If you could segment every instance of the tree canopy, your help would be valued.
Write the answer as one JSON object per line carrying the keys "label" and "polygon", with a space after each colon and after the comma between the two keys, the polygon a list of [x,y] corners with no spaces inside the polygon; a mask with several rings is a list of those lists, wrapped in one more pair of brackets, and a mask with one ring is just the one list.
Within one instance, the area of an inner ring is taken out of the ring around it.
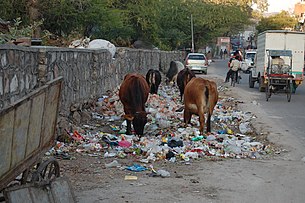
{"label": "tree canopy", "polygon": [[[149,42],[154,45],[162,49],[169,50],[174,50],[187,47],[191,47],[191,14],[193,19],[195,49],[213,42],[217,36],[231,36],[243,30],[245,26],[249,25],[252,11],[251,6],[255,3],[261,6],[262,10],[266,4],[266,0],[243,0],[239,1],[233,0],[132,0],[51,0],[47,1],[43,0],[20,0],[17,5],[16,0],[2,0],[0,6],[7,8],[9,9],[0,10],[0,15],[5,20],[12,20],[20,17],[22,21],[23,26],[27,26],[31,23],[37,21],[42,21],[41,30],[47,30],[57,36],[69,39],[79,37],[89,36],[92,38],[100,38],[108,40],[119,46],[128,46],[138,39]],[[39,12],[35,15],[28,15],[35,7]]]}
{"label": "tree canopy", "polygon": [[297,24],[297,20],[289,15],[289,13],[285,11],[283,11],[279,13],[271,16],[269,17],[264,17],[261,19],[256,27],[256,28],[258,32],[259,33],[263,32],[267,30],[275,30],[290,29],[294,29]]}

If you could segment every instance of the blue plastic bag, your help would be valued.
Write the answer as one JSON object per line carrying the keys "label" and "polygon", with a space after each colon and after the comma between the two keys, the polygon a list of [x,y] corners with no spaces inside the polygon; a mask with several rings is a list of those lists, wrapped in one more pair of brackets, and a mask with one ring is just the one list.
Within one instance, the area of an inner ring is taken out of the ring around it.
{"label": "blue plastic bag", "polygon": [[133,164],[133,166],[130,166],[126,167],[126,169],[131,171],[138,172],[147,170],[148,169],[138,164]]}

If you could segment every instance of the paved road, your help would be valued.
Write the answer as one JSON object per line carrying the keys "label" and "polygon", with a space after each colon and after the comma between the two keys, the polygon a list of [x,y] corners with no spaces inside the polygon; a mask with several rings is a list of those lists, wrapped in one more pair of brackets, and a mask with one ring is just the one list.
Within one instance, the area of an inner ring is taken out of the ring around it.
{"label": "paved road", "polygon": [[[177,178],[173,177],[161,179],[157,179],[144,176],[134,183],[131,183],[118,178],[106,183],[101,183],[101,186],[93,189],[77,192],[78,202],[82,203],[93,202],[152,202],[156,203],[171,202],[169,203],[183,202],[198,203],[196,202],[231,203],[301,203],[305,202],[305,162],[301,160],[305,155],[304,138],[305,134],[302,130],[305,123],[304,120],[304,86],[300,87],[292,98],[292,102],[288,103],[284,95],[273,96],[269,102],[265,102],[265,94],[258,92],[257,87],[253,89],[248,88],[247,83],[247,75],[243,75],[242,83],[233,88],[228,90],[237,95],[245,102],[237,105],[252,112],[257,115],[255,128],[261,128],[262,132],[270,132],[269,139],[277,144],[282,144],[288,150],[268,159],[259,160],[239,159],[229,159],[221,161],[202,161],[194,162],[190,165],[181,165],[177,164],[175,170],[179,174],[183,173],[183,178]],[[217,61],[210,66],[206,77],[216,76],[224,78],[227,70],[226,65],[227,61]],[[191,180],[198,180],[193,184]]]}
{"label": "paved road", "polygon": [[[305,148],[305,84],[298,86],[296,93],[292,95],[291,102],[287,102],[287,99],[285,94],[272,95],[268,102],[265,99],[265,94],[258,91],[258,83],[255,83],[255,88],[248,88],[248,80],[249,74],[241,74],[242,77],[241,84],[237,84],[236,86],[239,91],[244,91],[251,95],[251,96],[255,102],[259,103],[259,108],[266,113],[267,118],[277,125],[272,127],[279,130],[281,130],[284,135],[292,135],[299,143],[300,147]],[[209,73],[218,75],[224,79],[227,71],[227,60],[218,60],[210,66]],[[299,156],[305,156],[305,152],[300,152],[298,158],[303,158]],[[288,140],[283,140],[285,141],[280,144],[284,144]]]}

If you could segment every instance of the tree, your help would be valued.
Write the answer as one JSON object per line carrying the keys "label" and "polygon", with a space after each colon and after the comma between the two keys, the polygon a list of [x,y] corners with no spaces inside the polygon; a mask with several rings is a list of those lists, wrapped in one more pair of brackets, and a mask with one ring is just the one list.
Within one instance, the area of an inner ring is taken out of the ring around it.
{"label": "tree", "polygon": [[[240,1],[232,0],[153,0],[61,0],[21,0],[27,6],[9,7],[8,11],[0,11],[5,20],[9,20],[14,17],[13,13],[25,13],[21,18],[24,23],[35,22],[39,18],[44,19],[42,29],[47,30],[58,36],[70,39],[74,35],[78,38],[90,35],[91,39],[100,38],[111,41],[118,46],[126,46],[139,39],[154,45],[162,49],[171,50],[175,50],[180,48],[191,47],[191,28],[190,16],[193,15],[194,31],[194,42],[197,47],[202,46],[214,41],[215,38],[221,36],[231,36],[243,30],[244,26],[249,24],[249,20],[252,11],[251,6],[254,2],[262,2],[266,0],[242,0]],[[9,5],[16,0],[3,0],[2,6]]]}
{"label": "tree", "polygon": [[[40,21],[41,18],[38,6],[39,5],[37,0],[28,0],[27,3],[27,11],[28,9],[30,23],[33,24],[39,21]],[[40,38],[41,36],[41,27],[39,26],[33,30],[32,37],[36,38]]]}
{"label": "tree", "polygon": [[124,11],[120,9],[113,7],[111,3],[107,0],[91,0],[84,12],[83,16],[83,20],[81,24],[84,30],[84,35],[93,38],[99,38],[106,39],[110,41],[114,41],[118,38],[123,39],[129,39],[130,35],[133,35],[134,32],[131,27],[126,21],[127,18]]}
{"label": "tree", "polygon": [[157,46],[163,49],[172,50],[176,50],[185,46],[190,47],[191,43],[190,14],[191,14],[187,6],[184,5],[183,1],[177,0],[162,1],[162,6],[160,7],[159,20],[159,24],[158,22],[159,27],[158,32],[159,40]]}
{"label": "tree", "polygon": [[232,0],[206,0],[206,2],[214,3],[220,5],[226,5],[237,6],[242,8],[245,10],[252,10],[252,8],[255,4],[257,8],[260,12],[263,12],[267,10],[268,6],[268,0],[238,0],[240,1]]}
{"label": "tree", "polygon": [[1,18],[9,21],[13,21],[14,19],[21,18],[23,23],[24,24],[29,23],[29,19],[26,6],[27,4],[27,0],[18,0],[20,1],[12,0],[1,0],[0,3],[0,8],[1,6],[0,13]]}
{"label": "tree", "polygon": [[66,36],[74,30],[79,26],[81,25],[80,21],[83,15],[83,11],[82,9],[78,9],[78,4],[74,3],[72,5],[70,0],[48,0],[50,1],[39,0],[39,10],[42,14],[42,17],[44,20],[43,28],[48,30],[52,33],[59,36]]}
{"label": "tree", "polygon": [[246,12],[245,8],[237,5],[234,2],[225,4],[207,3],[198,2],[189,4],[189,11],[193,12],[194,20],[194,28],[195,42],[198,46],[202,46],[214,41],[215,38],[221,36],[230,36],[240,32],[240,31],[244,30],[245,25],[247,25],[251,22],[249,20],[251,16],[251,12]]}
{"label": "tree", "polygon": [[290,28],[294,29],[297,24],[297,20],[289,15],[289,13],[285,11],[282,11],[281,13],[267,17],[263,17],[258,24],[256,28],[258,32],[259,33],[263,32],[267,30],[280,30],[288,28]]}

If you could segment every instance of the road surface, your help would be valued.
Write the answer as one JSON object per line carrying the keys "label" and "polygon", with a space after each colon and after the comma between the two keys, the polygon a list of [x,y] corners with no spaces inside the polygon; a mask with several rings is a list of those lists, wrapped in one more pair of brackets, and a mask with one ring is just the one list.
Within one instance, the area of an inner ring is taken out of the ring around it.
{"label": "road surface", "polygon": [[[95,181],[100,181],[96,187],[85,189],[76,193],[78,202],[86,203],[91,202],[129,202],[139,203],[148,202],[159,203],[168,202],[172,203],[176,202],[201,203],[209,202],[218,203],[285,203],[289,202],[294,203],[305,203],[305,161],[302,160],[305,155],[304,139],[305,135],[304,130],[304,87],[302,86],[298,89],[296,94],[292,96],[292,101],[288,103],[285,96],[277,95],[272,96],[269,102],[265,102],[265,94],[258,92],[257,87],[253,89],[248,88],[247,79],[247,75],[242,75],[242,81],[233,88],[226,84],[231,92],[242,102],[239,105],[243,111],[250,111],[257,116],[254,122],[255,128],[263,134],[269,134],[268,139],[278,145],[281,145],[281,149],[285,149],[267,159],[259,159],[255,160],[245,159],[229,159],[221,161],[207,161],[202,160],[193,162],[189,165],[177,164],[173,166],[174,170],[170,178],[152,178],[145,175],[138,175],[139,179],[134,182],[125,181],[117,175],[115,170],[111,171],[114,174],[108,174],[111,180],[106,182],[102,180],[96,175]],[[208,71],[208,75],[199,75],[202,77],[219,77],[224,79],[227,70],[226,61],[222,60],[211,64]]]}
{"label": "road surface", "polygon": [[[290,141],[294,141],[297,143],[289,143],[293,146],[286,146],[288,147],[292,147],[291,150],[294,150],[294,159],[302,159],[305,155],[305,150],[299,150],[305,147],[305,84],[299,86],[297,89],[295,94],[292,94],[291,102],[287,102],[286,94],[273,94],[267,103],[264,92],[259,92],[258,87],[258,83],[255,83],[255,88],[249,88],[248,83],[248,74],[241,73],[242,81],[241,79],[241,84],[237,84],[236,87],[237,91],[245,95],[253,100],[253,102],[259,104],[255,107],[259,107],[254,111],[260,111],[264,113],[263,118],[272,121],[272,126],[270,131],[278,134],[282,134],[283,138],[275,140],[281,142],[278,144],[284,144]],[[227,60],[218,60],[210,66],[209,73],[217,75],[220,77],[225,78],[227,70]],[[268,129],[264,129],[264,130],[268,131]],[[299,149],[295,149],[297,146]]]}

